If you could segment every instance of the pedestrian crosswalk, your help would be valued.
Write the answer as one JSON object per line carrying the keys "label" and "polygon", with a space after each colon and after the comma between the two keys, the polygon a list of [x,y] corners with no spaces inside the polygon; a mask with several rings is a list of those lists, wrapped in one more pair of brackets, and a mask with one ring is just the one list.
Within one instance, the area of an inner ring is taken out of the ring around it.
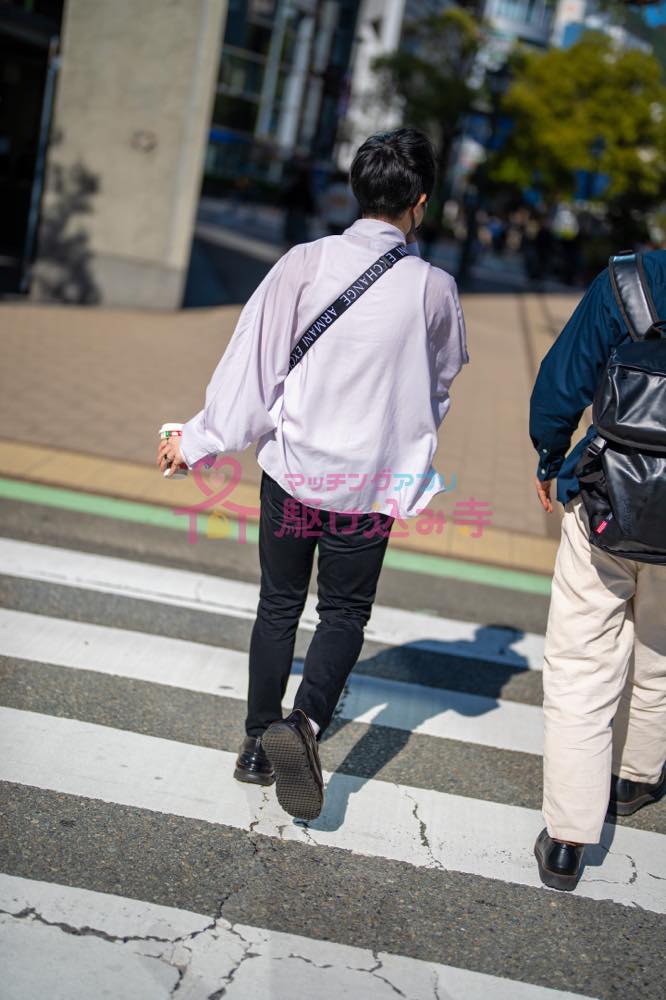
{"label": "pedestrian crosswalk", "polygon": [[[26,659],[168,685],[212,695],[245,700],[247,686],[247,655],[238,651],[182,640],[144,634],[130,630],[68,621],[47,616],[0,609],[0,650],[2,655]],[[345,692],[339,706],[338,716],[358,722],[370,722],[436,737],[444,737],[533,754],[542,753],[542,724],[540,708],[509,701],[357,674]],[[297,663],[287,689],[285,705],[291,707],[302,671],[302,663]]]}
{"label": "pedestrian crosswalk", "polygon": [[[0,958],[8,1000],[41,996],[79,998],[98,996],[103,981],[109,997],[266,998],[475,998],[658,997],[663,985],[650,957],[662,942],[666,907],[666,843],[663,805],[653,806],[652,823],[636,818],[605,828],[603,843],[589,853],[576,895],[565,896],[541,887],[531,849],[542,824],[534,787],[528,807],[515,797],[523,774],[535,774],[543,745],[537,691],[543,636],[449,619],[409,607],[376,607],[366,635],[371,664],[358,664],[322,750],[328,790],[323,814],[311,824],[293,822],[277,805],[274,790],[242,785],[231,778],[241,731],[247,667],[247,641],[233,632],[233,621],[252,621],[259,592],[255,584],[185,569],[0,538],[0,570],[7,607],[0,611],[0,786],[3,796],[0,874]],[[163,635],[158,623],[179,608],[215,616],[220,635]],[[88,611],[91,593],[125,601],[110,625]],[[533,678],[520,701],[505,695],[503,681],[521,671]],[[48,586],[48,603],[40,591],[12,600],[19,581]],[[309,598],[302,627],[310,633],[316,624],[316,608]],[[425,654],[432,682],[420,667],[413,680],[410,664]],[[297,660],[285,703],[292,701],[302,664]],[[499,680],[491,697],[486,674],[494,669]],[[401,670],[382,670],[400,656]],[[474,684],[475,672],[485,670],[483,686]]]}
{"label": "pedestrian crosswalk", "polygon": [[[211,982],[223,982],[219,995],[232,1000],[272,1000],[283,997],[297,1000],[368,997],[378,1000],[400,997],[430,997],[464,1000],[574,1000],[579,996],[413,959],[237,924],[232,925],[222,918],[211,920],[201,914],[64,886],[0,875],[0,909],[7,914],[33,911],[31,925],[15,921],[4,926],[3,967],[17,998],[99,996],[99,983],[105,983],[105,996],[160,1000],[177,990],[187,1000],[208,997]],[[94,927],[97,932],[87,966],[80,962],[80,929]],[[49,971],[34,960],[36,950],[49,958]],[[57,973],[61,991],[52,993],[53,973]],[[62,934],[63,916],[71,933],[69,937]],[[230,971],[220,976],[220,959]],[[183,965],[187,966],[187,974],[181,979]]]}
{"label": "pedestrian crosswalk", "polygon": [[[310,824],[285,824],[285,817],[272,792],[262,792],[229,780],[236,754],[127,732],[93,724],[4,708],[0,710],[0,729],[13,735],[12,745],[5,748],[0,769],[0,780],[226,825],[260,834],[317,846],[339,848],[370,857],[387,858],[424,867],[441,868],[538,887],[540,883],[533,863],[532,846],[542,824],[536,811],[418,788],[338,774],[328,775],[326,813]],[[593,877],[580,881],[579,894],[666,913],[666,897],[659,883],[666,880],[666,860],[662,835],[640,830],[618,829],[596,854],[597,866],[603,859],[604,883]]]}
{"label": "pedestrian crosswalk", "polygon": [[[115,558],[8,539],[0,539],[0,564],[8,574],[70,587],[82,587],[95,591],[250,620],[255,618],[259,587],[244,582]],[[450,653],[463,658],[476,658],[520,668],[540,669],[543,652],[543,638],[538,635],[518,633],[509,629],[486,627],[480,629],[476,624],[375,605],[366,633],[368,640],[396,645],[409,643],[419,648]],[[301,621],[303,630],[313,631],[317,623],[316,600],[309,596]]]}

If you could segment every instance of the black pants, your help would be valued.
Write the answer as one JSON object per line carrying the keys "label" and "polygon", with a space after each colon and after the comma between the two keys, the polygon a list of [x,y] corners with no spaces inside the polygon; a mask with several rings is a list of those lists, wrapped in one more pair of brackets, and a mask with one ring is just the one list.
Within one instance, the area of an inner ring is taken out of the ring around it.
{"label": "black pants", "polygon": [[306,655],[303,678],[294,703],[324,730],[328,726],[347,679],[361,651],[364,627],[370,616],[383,559],[394,518],[388,515],[335,513],[300,504],[264,472],[261,482],[261,505],[259,547],[261,571],[260,601],[250,644],[250,670],[246,734],[259,737],[272,722],[283,717],[281,706],[291,669],[297,628],[306,599],[315,553],[318,549],[318,624]]}

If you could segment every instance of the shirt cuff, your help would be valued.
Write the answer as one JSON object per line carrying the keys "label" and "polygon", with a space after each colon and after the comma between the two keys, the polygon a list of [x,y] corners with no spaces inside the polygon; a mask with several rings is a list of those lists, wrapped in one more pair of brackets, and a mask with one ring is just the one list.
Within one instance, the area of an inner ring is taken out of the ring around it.
{"label": "shirt cuff", "polygon": [[556,456],[551,455],[546,448],[538,448],[539,456],[539,464],[537,468],[537,478],[541,481],[548,481],[556,478],[564,461],[564,455]]}
{"label": "shirt cuff", "polygon": [[190,469],[201,459],[208,455],[215,455],[223,450],[221,443],[216,441],[205,429],[204,410],[202,410],[183,425],[180,446],[182,459]]}

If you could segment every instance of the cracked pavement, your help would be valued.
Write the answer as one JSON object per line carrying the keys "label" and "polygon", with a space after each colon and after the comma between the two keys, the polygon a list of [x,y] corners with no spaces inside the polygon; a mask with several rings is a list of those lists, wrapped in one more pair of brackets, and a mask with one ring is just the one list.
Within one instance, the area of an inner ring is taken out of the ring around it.
{"label": "cracked pavement", "polygon": [[[74,981],[80,979],[80,959],[76,966],[67,962],[74,957],[73,946],[63,945],[63,938],[92,939],[97,973],[124,979],[124,995],[149,1000],[165,1000],[178,994],[179,1000],[242,1000],[263,981],[278,989],[278,982],[291,983],[289,996],[306,998],[315,988],[319,997],[337,997],[343,979],[351,995],[379,1000],[394,996],[440,1000],[447,996],[428,963],[423,963],[422,982],[409,987],[419,992],[405,993],[404,976],[386,967],[395,957],[357,948],[343,948],[346,965],[340,966],[339,946],[231,923],[221,915],[228,897],[219,902],[220,915],[203,923],[199,915],[130,900],[122,900],[122,912],[114,907],[114,900],[97,893],[74,890],[38,882],[27,888],[3,875],[0,879],[0,925],[5,948],[13,950],[4,971],[11,978],[24,954],[38,943],[44,964],[50,964],[50,978],[55,964],[69,1000],[88,996]],[[254,963],[251,985],[247,978],[247,964]],[[31,979],[33,990],[39,980],[38,968]],[[156,924],[172,934],[151,932]],[[56,913],[66,911],[69,919],[56,919]],[[38,942],[32,932],[38,926],[42,931]]]}
{"label": "cracked pavement", "polygon": [[[328,780],[326,809],[316,822],[296,824],[277,807],[273,789],[252,789],[236,816],[217,807],[204,816],[199,806],[225,798],[227,766],[184,783],[192,812],[165,798],[154,808],[142,801],[119,802],[117,790],[79,793],[16,778],[0,783],[0,868],[0,963],[7,1000],[90,1000],[104,989],[110,998],[272,1000],[358,1000],[524,1000],[592,997],[607,1000],[663,1000],[663,970],[653,958],[665,931],[663,913],[650,907],[654,898],[664,899],[662,861],[640,845],[666,834],[666,801],[619,822],[589,861],[586,877],[594,895],[552,893],[533,884],[533,813],[540,805],[541,760],[537,755],[402,731],[373,718],[373,725],[345,720],[339,711],[321,749]],[[15,657],[0,660],[5,708],[173,743],[176,762],[187,747],[236,756],[245,706],[221,690],[219,696]],[[251,622],[0,575],[0,599],[21,611],[246,651]],[[368,641],[358,673],[536,706],[541,698],[541,675],[414,648],[395,648]],[[70,544],[75,530],[82,549],[189,568],[219,573],[219,558],[206,550],[195,554],[159,531],[58,514],[35,506],[30,517],[5,502],[6,531],[37,541]],[[463,586],[435,588],[416,579],[407,603],[455,618],[465,605],[481,618],[540,631],[545,620],[543,603]],[[384,604],[400,606],[405,576],[384,576]],[[243,579],[254,579],[236,545],[225,550]],[[157,767],[150,773],[163,791],[173,770]],[[494,822],[503,804],[513,807],[510,822]],[[298,634],[297,655],[303,655],[309,636]],[[512,645],[506,627],[497,642]],[[134,786],[121,771],[120,785]]]}

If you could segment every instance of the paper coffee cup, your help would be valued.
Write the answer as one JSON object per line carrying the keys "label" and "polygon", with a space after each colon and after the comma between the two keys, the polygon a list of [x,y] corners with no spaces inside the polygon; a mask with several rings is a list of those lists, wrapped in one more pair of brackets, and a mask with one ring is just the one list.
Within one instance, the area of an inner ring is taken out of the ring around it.
{"label": "paper coffee cup", "polygon": [[[159,431],[159,435],[161,439],[168,439],[173,436],[181,437],[183,424],[174,422],[169,422],[162,425]],[[175,468],[170,465],[163,471],[163,476],[167,478],[175,478],[187,476],[188,468],[185,463],[181,463]]]}

